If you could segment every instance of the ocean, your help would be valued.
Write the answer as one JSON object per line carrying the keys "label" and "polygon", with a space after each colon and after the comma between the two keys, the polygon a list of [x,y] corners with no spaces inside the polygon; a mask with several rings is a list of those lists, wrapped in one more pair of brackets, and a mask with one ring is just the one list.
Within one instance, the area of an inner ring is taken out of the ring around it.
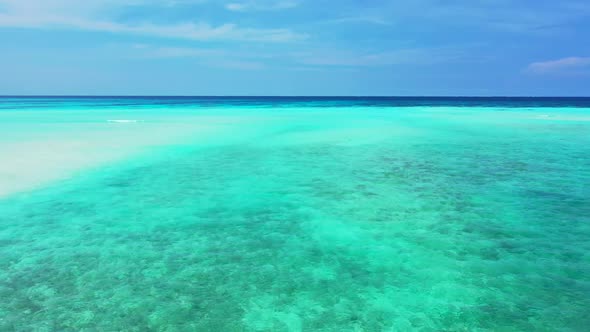
{"label": "ocean", "polygon": [[288,97],[1,97],[0,106],[0,331],[588,331],[590,318],[590,98]]}

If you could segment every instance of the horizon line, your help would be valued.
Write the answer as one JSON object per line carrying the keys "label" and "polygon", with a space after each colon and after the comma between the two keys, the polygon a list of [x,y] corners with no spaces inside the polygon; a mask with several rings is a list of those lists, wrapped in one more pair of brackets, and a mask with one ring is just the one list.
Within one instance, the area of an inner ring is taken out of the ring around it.
{"label": "horizon line", "polygon": [[107,98],[111,97],[122,98],[207,98],[572,98],[590,98],[590,95],[586,96],[537,96],[533,95],[529,96],[521,95],[485,95],[481,96],[471,95],[466,96],[458,95],[142,95],[138,94],[122,95],[96,94],[98,95],[84,94],[77,95],[57,94],[44,95],[42,94],[16,94],[14,95],[0,95],[0,98],[89,98]]}

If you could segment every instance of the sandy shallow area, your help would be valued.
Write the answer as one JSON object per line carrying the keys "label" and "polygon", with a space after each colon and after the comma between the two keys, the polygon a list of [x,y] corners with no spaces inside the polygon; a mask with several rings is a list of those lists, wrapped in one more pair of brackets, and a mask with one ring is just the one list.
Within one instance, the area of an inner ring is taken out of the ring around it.
{"label": "sandy shallow area", "polygon": [[314,144],[359,145],[377,142],[395,136],[403,137],[417,135],[419,131],[389,121],[359,118],[357,114],[341,114],[338,123],[333,123],[333,114],[320,112],[303,121],[296,117],[300,111],[276,113],[252,109],[239,112],[229,112],[213,115],[196,112],[192,114],[169,114],[150,111],[132,112],[125,111],[94,114],[90,112],[37,111],[6,114],[0,114],[10,121],[0,124],[0,131],[5,133],[0,139],[0,198],[33,190],[99,167],[143,155],[153,155],[156,150],[183,145],[193,148],[208,148],[217,146],[247,143],[259,146]]}
{"label": "sandy shallow area", "polygon": [[83,171],[89,170],[154,151],[164,146],[182,144],[189,141],[204,140],[226,130],[220,119],[205,119],[201,121],[179,119],[175,121],[161,122],[129,121],[98,121],[89,123],[51,126],[32,123],[28,126],[19,123],[20,130],[11,127],[13,134],[0,141],[0,198],[38,188],[54,182],[67,179]]}

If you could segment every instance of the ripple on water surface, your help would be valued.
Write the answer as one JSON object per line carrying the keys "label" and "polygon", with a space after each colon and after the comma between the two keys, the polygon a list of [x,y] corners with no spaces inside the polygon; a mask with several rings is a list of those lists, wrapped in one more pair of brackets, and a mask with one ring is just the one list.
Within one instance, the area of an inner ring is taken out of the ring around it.
{"label": "ripple on water surface", "polygon": [[282,118],[262,110],[249,121],[236,121],[233,134],[212,144],[197,140],[174,144],[152,156],[102,167],[51,187],[0,201],[0,330],[72,331],[76,330],[179,331],[382,331],[386,330],[459,331],[463,330],[584,331],[590,324],[586,309],[590,306],[590,241],[590,192],[590,125],[586,122],[541,120],[518,116],[499,119],[488,114],[483,118],[460,112],[442,118],[440,113],[416,110],[392,114],[386,109],[356,111],[348,109],[341,114],[291,110]]}

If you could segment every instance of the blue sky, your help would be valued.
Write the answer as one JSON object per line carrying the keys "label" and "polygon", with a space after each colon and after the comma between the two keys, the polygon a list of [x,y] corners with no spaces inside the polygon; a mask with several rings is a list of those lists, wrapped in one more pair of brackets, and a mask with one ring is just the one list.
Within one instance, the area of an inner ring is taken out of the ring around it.
{"label": "blue sky", "polygon": [[10,0],[0,0],[0,94],[263,95],[581,95],[590,96],[590,1],[586,0],[362,0]]}

